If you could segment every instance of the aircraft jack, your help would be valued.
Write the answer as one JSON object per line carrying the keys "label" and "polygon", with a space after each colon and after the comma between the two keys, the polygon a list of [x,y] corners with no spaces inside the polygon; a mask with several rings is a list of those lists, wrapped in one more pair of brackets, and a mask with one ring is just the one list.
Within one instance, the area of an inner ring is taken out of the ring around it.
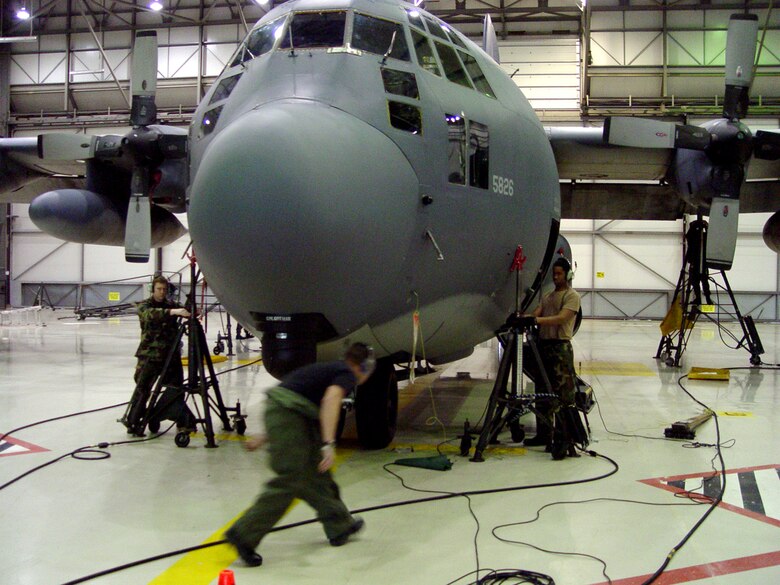
{"label": "aircraft jack", "polygon": [[[751,315],[743,316],[740,311],[724,270],[715,271],[722,280],[722,285],[712,276],[708,276],[708,281],[715,286],[714,294],[718,302],[724,293],[728,296],[728,302],[711,305],[697,305],[694,290],[695,284],[684,264],[680,274],[672,301],[672,309],[662,323],[662,336],[654,359],[662,359],[668,367],[679,367],[681,359],[687,347],[689,338],[698,319],[703,316],[730,335],[721,322],[721,315],[738,321],[744,335],[738,342],[737,348],[746,348],[750,354],[750,363],[758,366],[761,362],[760,355],[765,352]],[[678,313],[680,316],[679,325],[672,316],[677,306],[681,308]],[[718,312],[713,316],[713,309]]]}
{"label": "aircraft jack", "polygon": [[[537,408],[537,401],[554,402],[559,398],[553,392],[533,336],[525,336],[528,326],[523,317],[516,313],[509,316],[503,328],[497,332],[497,337],[504,350],[500,362],[495,382],[487,406],[484,425],[480,431],[464,425],[464,435],[461,444],[461,455],[467,455],[471,445],[470,433],[480,432],[471,462],[484,462],[483,452],[489,443],[497,443],[497,437],[503,428],[508,425],[514,442],[522,442],[525,434],[518,418],[530,412],[545,419],[552,430],[551,453],[554,459],[563,459],[567,454],[574,455],[574,442],[587,446],[588,435],[577,412],[577,408],[562,408],[556,415],[549,417]],[[526,394],[522,392],[521,372],[527,374],[535,383],[537,388],[543,387],[544,393]],[[535,368],[529,369],[523,366],[524,348],[530,352]],[[577,387],[588,386],[577,378]],[[508,381],[512,374],[511,387]]]}

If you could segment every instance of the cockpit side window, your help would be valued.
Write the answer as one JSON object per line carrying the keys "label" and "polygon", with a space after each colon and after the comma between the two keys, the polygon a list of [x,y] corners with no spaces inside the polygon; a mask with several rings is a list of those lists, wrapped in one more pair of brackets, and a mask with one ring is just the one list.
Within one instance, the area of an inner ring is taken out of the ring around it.
{"label": "cockpit side window", "polygon": [[414,99],[419,99],[419,92],[416,77],[413,73],[382,67],[381,72],[385,92]]}
{"label": "cockpit side window", "polygon": [[442,76],[440,70],[428,37],[413,29],[412,28],[411,32],[418,63],[424,69],[438,76]]}
{"label": "cockpit side window", "polygon": [[424,31],[425,29],[423,22],[421,13],[417,10],[407,10],[407,14],[410,24],[415,27],[419,29]]}
{"label": "cockpit side window", "polygon": [[448,132],[448,182],[461,185],[466,185],[466,130],[465,121],[462,116],[453,114],[445,114],[445,120],[447,124]]}
{"label": "cockpit side window", "polygon": [[357,49],[406,61],[410,61],[410,55],[403,27],[401,24],[361,14],[355,12],[354,17],[351,47]]}
{"label": "cockpit side window", "polygon": [[255,58],[270,51],[283,30],[284,19],[278,19],[252,31],[247,38],[243,61]]}
{"label": "cockpit side window", "polygon": [[471,88],[472,86],[468,76],[455,51],[455,49],[438,41],[434,41],[435,45],[443,66],[446,77],[453,82]]}
{"label": "cockpit side window", "polygon": [[222,79],[217,86],[209,101],[209,105],[225,99],[229,97],[243,73],[237,73],[239,74]]}
{"label": "cockpit side window", "polygon": [[485,189],[489,189],[489,132],[487,126],[478,122],[470,121],[469,125],[469,184],[474,187]]}
{"label": "cockpit side window", "polygon": [[466,46],[465,44],[456,31],[445,25],[446,26],[443,27],[447,35],[451,42],[456,45],[466,50]]}
{"label": "cockpit side window", "polygon": [[494,98],[496,97],[482,70],[474,57],[470,54],[463,51],[458,51],[459,54],[477,90],[485,95]]}
{"label": "cockpit side window", "polygon": [[298,49],[321,48],[340,47],[344,45],[344,36],[346,17],[346,11],[326,11],[324,12],[306,12],[294,13],[288,29],[282,34],[281,49]]}
{"label": "cockpit side window", "polygon": [[431,34],[444,40],[449,41],[449,38],[438,22],[431,18],[426,15],[422,15],[428,25],[428,29]]}

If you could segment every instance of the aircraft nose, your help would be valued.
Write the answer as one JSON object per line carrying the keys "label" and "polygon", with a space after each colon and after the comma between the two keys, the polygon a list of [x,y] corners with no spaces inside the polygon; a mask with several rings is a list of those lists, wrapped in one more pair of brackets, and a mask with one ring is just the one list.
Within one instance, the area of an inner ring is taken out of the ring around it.
{"label": "aircraft nose", "polygon": [[377,129],[341,110],[309,100],[266,104],[234,121],[216,135],[201,159],[190,193],[189,224],[197,257],[211,286],[229,312],[248,326],[257,323],[256,313],[284,314],[321,313],[341,336],[365,324],[367,317],[388,301],[389,283],[399,280],[414,221],[419,189],[417,176],[397,145]]}

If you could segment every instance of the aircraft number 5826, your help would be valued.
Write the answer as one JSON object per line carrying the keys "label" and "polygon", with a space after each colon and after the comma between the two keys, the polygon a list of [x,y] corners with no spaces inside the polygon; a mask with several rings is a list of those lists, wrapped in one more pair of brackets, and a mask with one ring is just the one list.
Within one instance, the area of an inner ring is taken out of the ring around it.
{"label": "aircraft number 5826", "polygon": [[514,190],[514,184],[513,180],[508,178],[496,175],[493,175],[492,181],[493,191],[501,195],[513,196]]}

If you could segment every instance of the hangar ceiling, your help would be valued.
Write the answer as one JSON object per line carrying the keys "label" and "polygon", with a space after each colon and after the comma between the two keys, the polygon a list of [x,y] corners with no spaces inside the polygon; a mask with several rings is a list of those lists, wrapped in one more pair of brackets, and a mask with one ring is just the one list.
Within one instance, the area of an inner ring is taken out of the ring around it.
{"label": "hangar ceiling", "polygon": [[[500,40],[504,67],[527,94],[540,94],[540,106],[530,97],[545,121],[571,121],[619,113],[663,115],[685,118],[690,115],[719,115],[726,27],[729,14],[747,9],[759,15],[763,39],[750,114],[775,118],[780,114],[780,17],[769,2],[730,2],[722,0],[590,0],[586,5],[583,0],[427,0],[424,6],[480,43],[484,14],[490,14]],[[0,113],[0,132],[7,122],[8,135],[22,129],[52,126],[114,126],[127,124],[130,53],[134,30],[156,28],[160,42],[160,78],[157,99],[161,119],[169,123],[184,123],[246,33],[265,11],[252,0],[164,0],[161,12],[150,11],[145,0],[2,0],[2,37],[35,36],[35,42],[0,43],[0,60],[7,61],[0,71],[0,82],[9,84],[9,109]],[[14,14],[20,4],[26,3],[33,17],[27,21],[17,21]]]}

